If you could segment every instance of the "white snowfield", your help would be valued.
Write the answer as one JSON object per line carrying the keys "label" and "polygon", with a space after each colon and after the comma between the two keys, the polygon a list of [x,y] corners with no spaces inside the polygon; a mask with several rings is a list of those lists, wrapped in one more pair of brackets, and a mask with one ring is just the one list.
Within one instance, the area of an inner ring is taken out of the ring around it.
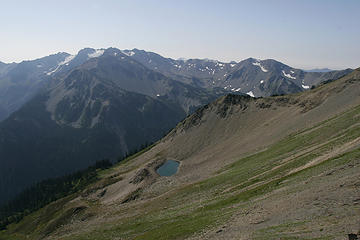
{"label": "white snowfield", "polygon": [[252,91],[250,91],[246,93],[248,95],[252,97],[256,97],[255,96]]}
{"label": "white snowfield", "polygon": [[64,65],[68,65],[68,63],[72,60],[73,60],[76,55],[70,55],[63,60],[65,61],[60,62],[55,69],[51,71],[46,73],[46,74],[50,76],[51,75],[57,71],[58,71],[61,66]]}
{"label": "white snowfield", "polygon": [[288,74],[284,72],[286,71],[282,70],[283,75],[288,78],[292,79],[296,79],[297,78],[290,75],[292,74]]}
{"label": "white snowfield", "polygon": [[[77,55],[69,55],[63,60],[65,61],[60,62],[56,67],[56,68],[51,71],[46,73],[49,77],[51,75],[60,69],[61,66],[65,65],[69,65],[69,62],[73,60],[76,56]],[[103,55],[105,50],[103,49],[97,49],[92,53],[88,54],[88,58],[94,58],[99,57]],[[114,55],[116,56],[115,53]]]}
{"label": "white snowfield", "polygon": [[260,62],[259,60],[258,62],[251,63],[254,64],[252,65],[259,66],[262,71],[264,72],[268,72],[268,70],[263,67]]}
{"label": "white snowfield", "polygon": [[135,52],[128,50],[122,50],[122,53],[128,56],[131,56],[135,55]]}
{"label": "white snowfield", "polygon": [[93,52],[94,53],[88,54],[89,59],[90,58],[101,57],[99,56],[103,55],[104,51],[103,49],[98,49]]}
{"label": "white snowfield", "polygon": [[302,88],[307,89],[311,88],[309,87],[311,86],[303,85],[302,84]]}

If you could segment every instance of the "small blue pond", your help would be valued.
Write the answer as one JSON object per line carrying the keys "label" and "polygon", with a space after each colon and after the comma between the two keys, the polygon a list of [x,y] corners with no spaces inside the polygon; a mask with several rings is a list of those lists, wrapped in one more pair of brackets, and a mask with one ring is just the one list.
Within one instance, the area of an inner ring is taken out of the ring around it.
{"label": "small blue pond", "polygon": [[179,166],[179,162],[172,160],[167,160],[164,164],[159,167],[156,171],[160,176],[170,176],[174,175],[177,171]]}

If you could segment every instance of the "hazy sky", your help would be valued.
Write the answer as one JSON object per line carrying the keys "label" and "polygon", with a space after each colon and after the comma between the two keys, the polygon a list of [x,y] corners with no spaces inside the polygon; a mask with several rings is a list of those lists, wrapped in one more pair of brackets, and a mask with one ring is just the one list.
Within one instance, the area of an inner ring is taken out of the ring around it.
{"label": "hazy sky", "polygon": [[46,0],[0,0],[0,61],[9,62],[33,59],[61,51],[68,52],[73,54],[85,47],[101,48],[114,47],[125,49],[137,48],[156,52],[166,57],[177,58],[209,58],[224,61],[239,61],[249,57],[264,59],[273,58],[294,67],[304,68],[327,67],[336,69],[350,67],[355,68],[360,66],[360,0],[258,0],[254,1],[228,0],[117,0],[64,0],[60,1]]}

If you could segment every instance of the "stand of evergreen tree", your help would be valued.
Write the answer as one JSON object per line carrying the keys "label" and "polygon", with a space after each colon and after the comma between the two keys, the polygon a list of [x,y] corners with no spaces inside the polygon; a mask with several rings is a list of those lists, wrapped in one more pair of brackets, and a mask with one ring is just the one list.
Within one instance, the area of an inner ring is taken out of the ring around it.
{"label": "stand of evergreen tree", "polygon": [[139,155],[140,154],[150,149],[154,146],[154,142],[147,142],[143,144],[138,148],[131,150],[128,152],[123,156],[118,157],[117,162],[120,162],[126,159],[129,159]]}
{"label": "stand of evergreen tree", "polygon": [[84,187],[97,180],[97,169],[105,169],[112,166],[112,162],[108,159],[97,161],[98,162],[84,170],[78,171],[74,173],[60,177],[44,180],[29,188],[20,193],[17,197],[0,207],[0,230],[6,229],[6,226],[11,223],[18,222],[26,215],[43,207],[51,202],[83,189]]}
{"label": "stand of evergreen tree", "polygon": [[[25,216],[43,207],[52,202],[84,189],[88,185],[98,180],[97,174],[97,170],[110,168],[113,164],[109,159],[103,159],[105,160],[96,161],[96,163],[86,169],[60,177],[48,179],[44,180],[25,190],[18,195],[12,200],[0,207],[0,230],[6,229],[6,226],[12,223],[21,221],[20,220]],[[154,143],[145,143],[140,146],[140,148],[132,150],[124,156],[118,158],[117,161],[120,162],[126,160],[130,160],[153,147]]]}

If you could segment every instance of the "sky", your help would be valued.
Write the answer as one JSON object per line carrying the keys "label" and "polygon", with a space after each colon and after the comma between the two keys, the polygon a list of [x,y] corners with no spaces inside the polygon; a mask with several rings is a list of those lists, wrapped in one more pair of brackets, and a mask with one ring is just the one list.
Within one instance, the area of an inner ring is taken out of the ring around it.
{"label": "sky", "polygon": [[56,0],[0,0],[0,61],[8,63],[34,59],[60,52],[75,54],[84,47],[101,48],[115,47],[121,49],[137,48],[158,53],[165,57],[178,58],[208,58],[226,62],[239,61],[251,57],[262,59],[275,59],[293,67],[308,69],[328,67],[332,69],[355,68],[360,67],[360,0],[258,0],[254,1],[230,0],[114,0]]}

